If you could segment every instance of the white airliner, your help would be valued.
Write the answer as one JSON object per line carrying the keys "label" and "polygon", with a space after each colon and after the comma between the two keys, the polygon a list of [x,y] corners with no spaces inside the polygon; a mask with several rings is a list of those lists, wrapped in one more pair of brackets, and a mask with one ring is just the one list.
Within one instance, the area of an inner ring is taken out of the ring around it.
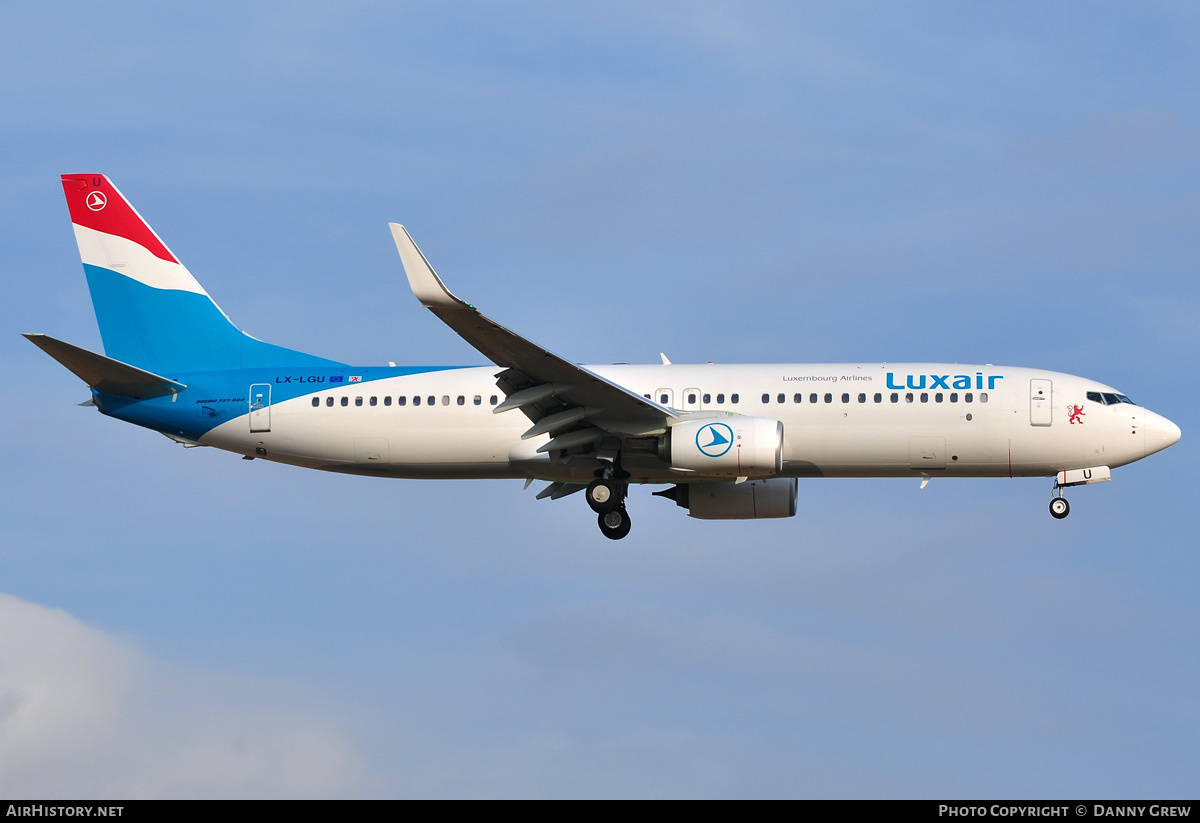
{"label": "white airliner", "polygon": [[261,342],[239,330],[103,174],[61,177],[106,354],[106,357],[41,334],[25,336],[86,382],[101,413],[155,430],[186,446],[215,446],[241,455],[331,471],[404,478],[512,478],[550,482],[536,497],[556,499],[583,490],[605,536],[619,540],[631,529],[625,502],[629,484],[668,484],[658,492],[700,519],[776,518],[795,515],[799,477],[942,477],[1054,477],[1050,514],[1059,519],[1069,514],[1063,487],[1108,481],[1111,469],[1141,459],[1180,440],[1180,428],[1110,387],[1082,377],[1025,368],[920,363],[882,364],[671,365],[580,367],[489,320],[446,288],[402,226],[390,225],[411,288],[419,301],[495,365],[484,367],[356,367]]}

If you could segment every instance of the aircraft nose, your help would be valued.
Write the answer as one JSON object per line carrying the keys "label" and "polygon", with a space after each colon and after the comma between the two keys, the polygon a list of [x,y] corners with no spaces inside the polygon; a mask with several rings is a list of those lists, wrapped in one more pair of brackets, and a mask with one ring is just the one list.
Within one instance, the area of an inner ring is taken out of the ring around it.
{"label": "aircraft nose", "polygon": [[1176,424],[1164,417],[1146,409],[1144,416],[1145,452],[1147,456],[1167,448],[1180,440],[1181,436],[1181,430]]}

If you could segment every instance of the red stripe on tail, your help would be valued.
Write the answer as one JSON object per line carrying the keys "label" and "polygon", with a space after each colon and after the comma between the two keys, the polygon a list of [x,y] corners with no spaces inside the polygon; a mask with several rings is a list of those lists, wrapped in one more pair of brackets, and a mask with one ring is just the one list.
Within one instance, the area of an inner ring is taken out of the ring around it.
{"label": "red stripe on tail", "polygon": [[144,247],[158,258],[175,263],[179,262],[114,186],[103,175],[93,174],[62,175],[62,182],[72,222],[84,227],[130,240]]}

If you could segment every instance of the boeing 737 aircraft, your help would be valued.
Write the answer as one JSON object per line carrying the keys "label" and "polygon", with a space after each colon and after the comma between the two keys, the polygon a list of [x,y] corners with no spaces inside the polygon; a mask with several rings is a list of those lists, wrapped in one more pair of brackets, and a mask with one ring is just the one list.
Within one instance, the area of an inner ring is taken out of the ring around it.
{"label": "boeing 737 aircraft", "polygon": [[330,471],[401,478],[511,478],[549,482],[536,497],[557,499],[582,490],[605,536],[619,540],[631,530],[625,501],[630,484],[667,484],[658,492],[700,519],[778,518],[795,515],[799,477],[911,477],[926,482],[933,477],[1054,477],[1051,515],[1068,516],[1064,487],[1108,481],[1111,470],[1164,449],[1180,439],[1179,427],[1110,387],[1089,379],[1027,368],[933,364],[673,365],[579,366],[552,353],[488,319],[449,291],[401,225],[390,225],[411,289],[419,301],[495,365],[483,367],[357,367],[264,343],[239,330],[109,180],[101,174],[73,174],[61,177],[104,347],[103,356],[42,334],[25,336],[86,382],[101,413],[157,431],[186,446],[214,446],[240,455]]}

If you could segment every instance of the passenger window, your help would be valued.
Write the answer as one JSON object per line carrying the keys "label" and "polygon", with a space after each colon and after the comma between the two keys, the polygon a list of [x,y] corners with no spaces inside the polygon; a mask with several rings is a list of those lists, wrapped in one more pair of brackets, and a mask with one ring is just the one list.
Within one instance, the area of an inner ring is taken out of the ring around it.
{"label": "passenger window", "polygon": [[405,406],[407,401],[407,396],[397,396],[397,406]]}
{"label": "passenger window", "polygon": [[973,394],[969,392],[964,394],[964,403],[973,403]]}
{"label": "passenger window", "polygon": [[725,404],[725,395],[722,393],[717,393],[717,404]]}
{"label": "passenger window", "polygon": [[781,404],[786,402],[786,398],[785,394],[781,393],[777,395],[777,402]]}
{"label": "passenger window", "polygon": [[687,402],[690,404],[695,404],[697,401],[697,395],[694,393],[689,393],[687,396]]}
{"label": "passenger window", "polygon": [[882,402],[882,393],[875,393],[873,398],[875,403],[878,404]]}
{"label": "passenger window", "polygon": [[360,408],[363,404],[363,398],[360,396],[355,398],[355,405]]}
{"label": "passenger window", "polygon": [[793,402],[797,404],[802,403],[803,395],[799,393],[795,393],[793,397]]}
{"label": "passenger window", "polygon": [[814,393],[810,393],[810,403],[817,403],[819,398],[818,399],[818,394]]}
{"label": "passenger window", "polygon": [[651,395],[649,394],[643,394],[644,398],[649,400],[651,399]]}
{"label": "passenger window", "polygon": [[861,392],[858,396],[858,402],[861,403],[866,403],[866,394]]}
{"label": "passenger window", "polygon": [[988,394],[985,392],[981,392],[979,399],[981,403],[988,403]]}
{"label": "passenger window", "polygon": [[702,403],[706,405],[711,403],[711,396],[708,392],[703,395]]}
{"label": "passenger window", "polygon": [[496,395],[491,395],[490,398],[490,405],[497,405],[498,400]]}
{"label": "passenger window", "polygon": [[461,406],[465,405],[465,396],[461,395],[457,396],[457,405]]}
{"label": "passenger window", "polygon": [[735,393],[731,395],[731,404],[739,404],[739,393]]}
{"label": "passenger window", "polygon": [[331,396],[326,398],[326,406],[331,408],[334,404],[334,398]]}
{"label": "passenger window", "polygon": [[435,405],[436,400],[436,396],[427,396],[426,401],[426,405],[431,406]]}
{"label": "passenger window", "polygon": [[474,405],[478,406],[482,404],[482,399],[480,395],[475,395],[473,398]]}
{"label": "passenger window", "polygon": [[666,405],[669,401],[669,395],[665,393],[661,393],[659,403],[662,405]]}
{"label": "passenger window", "polygon": [[910,392],[905,394],[905,401],[908,403],[914,403],[914,394]]}
{"label": "passenger window", "polygon": [[958,395],[956,392],[950,394],[950,402],[953,403],[957,403],[958,401]]}
{"label": "passenger window", "polygon": [[414,396],[413,401],[413,405],[416,406],[420,406],[421,404],[421,397],[419,396]]}
{"label": "passenger window", "polygon": [[890,403],[899,403],[899,397],[898,393],[894,392],[890,394]]}
{"label": "passenger window", "polygon": [[942,403],[944,399],[943,393],[939,392],[934,395],[935,403]]}
{"label": "passenger window", "polygon": [[841,402],[845,404],[850,402],[850,393],[843,393],[841,396]]}
{"label": "passenger window", "polygon": [[342,396],[341,399],[341,406],[346,407],[349,405],[349,398],[346,396]]}
{"label": "passenger window", "polygon": [[392,397],[390,396],[385,396],[384,399],[384,406],[391,406],[392,404]]}
{"label": "passenger window", "polygon": [[375,396],[371,396],[369,400],[369,405],[372,406],[376,406],[377,404],[377,397]]}
{"label": "passenger window", "polygon": [[770,400],[770,395],[766,393],[765,392],[762,396],[762,403],[765,404],[769,404]]}
{"label": "passenger window", "polygon": [[320,403],[320,399],[319,398],[314,396],[312,399],[312,406],[315,407],[319,407]]}
{"label": "passenger window", "polygon": [[929,394],[923,392],[920,396],[920,402],[927,403],[929,399]]}
{"label": "passenger window", "polygon": [[833,402],[833,395],[830,393],[826,393],[824,396],[824,402],[828,404]]}

